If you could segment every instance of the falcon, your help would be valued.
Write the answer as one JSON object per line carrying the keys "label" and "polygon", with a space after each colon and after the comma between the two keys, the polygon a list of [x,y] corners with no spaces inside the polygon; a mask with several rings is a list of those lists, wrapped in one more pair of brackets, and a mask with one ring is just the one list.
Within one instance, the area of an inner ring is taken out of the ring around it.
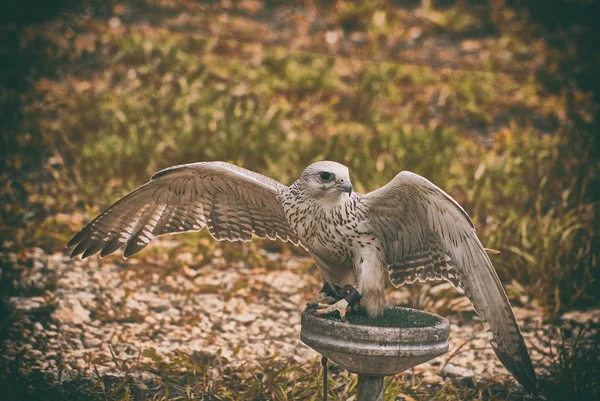
{"label": "falcon", "polygon": [[87,225],[67,244],[71,257],[79,255],[85,258],[99,252],[102,258],[124,247],[124,258],[138,253],[154,238],[161,235],[203,230],[204,226],[216,240],[249,241],[254,237],[283,240],[304,247],[315,261],[324,285],[316,299],[318,314],[338,312],[343,319],[349,307],[360,302],[370,317],[378,317],[384,312],[386,275],[395,287],[426,280],[447,280],[455,287],[462,289],[483,321],[493,348],[500,361],[527,390],[536,392],[537,379],[530,357],[506,294],[487,254],[476,234],[473,222],[463,208],[444,191],[423,177],[407,171],[400,172],[385,186],[367,194],[353,193],[348,168],[333,161],[322,161],[309,165],[297,180],[289,186],[262,175],[225,162],[203,162],[174,166],[156,173],[151,180],[116,202]]}

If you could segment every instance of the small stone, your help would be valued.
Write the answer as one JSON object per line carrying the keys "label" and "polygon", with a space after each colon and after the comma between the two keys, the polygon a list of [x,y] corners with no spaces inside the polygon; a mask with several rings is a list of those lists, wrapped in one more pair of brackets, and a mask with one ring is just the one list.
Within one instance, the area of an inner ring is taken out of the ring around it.
{"label": "small stone", "polygon": [[222,327],[224,331],[234,331],[236,327],[236,323],[232,321],[223,325]]}
{"label": "small stone", "polygon": [[253,321],[257,319],[257,316],[253,314],[247,313],[242,313],[244,314],[240,314],[234,315],[234,319],[239,322],[244,323],[248,323]]}
{"label": "small stone", "polygon": [[121,22],[119,18],[115,16],[116,17],[111,17],[108,24],[111,29],[115,29],[121,26]]}
{"label": "small stone", "polygon": [[91,347],[96,347],[102,344],[102,340],[101,340],[97,338],[94,338],[87,341],[86,340],[86,344]]}
{"label": "small stone", "polygon": [[138,380],[134,380],[133,382],[136,387],[141,390],[144,391],[148,390],[148,388],[142,381]]}
{"label": "small stone", "polygon": [[39,297],[34,297],[30,298],[24,297],[9,297],[9,302],[13,308],[19,311],[24,312],[30,312],[37,309],[41,308],[43,306],[44,302],[43,298]]}
{"label": "small stone", "polygon": [[476,40],[463,40],[460,45],[461,45],[462,50],[466,52],[474,52],[480,49],[481,49],[481,42]]}
{"label": "small stone", "polygon": [[583,325],[592,323],[596,325],[600,323],[600,309],[593,309],[586,311],[574,311],[565,313],[561,316],[561,320],[565,322],[574,322]]}
{"label": "small stone", "polygon": [[52,318],[57,321],[64,324],[70,323],[71,324],[80,324],[90,321],[90,311],[83,307],[77,298],[69,297],[66,299],[58,301],[58,305],[56,309],[52,314]]}
{"label": "small stone", "polygon": [[327,31],[325,35],[325,41],[330,45],[336,44],[339,41],[340,37],[340,32],[337,30],[333,30],[331,31]]}
{"label": "small stone", "polygon": [[42,356],[42,352],[38,350],[34,349],[29,351],[29,355],[34,358],[40,358]]}
{"label": "small stone", "polygon": [[470,369],[454,365],[455,364],[448,363],[444,368],[444,370],[440,373],[443,375],[449,375],[462,378],[470,378],[474,376],[474,372]]}
{"label": "small stone", "polygon": [[[188,265],[192,264],[194,260],[193,254],[190,252],[185,252],[176,256],[176,260],[180,261]],[[195,270],[194,273],[191,275],[193,276],[197,275],[196,274]]]}

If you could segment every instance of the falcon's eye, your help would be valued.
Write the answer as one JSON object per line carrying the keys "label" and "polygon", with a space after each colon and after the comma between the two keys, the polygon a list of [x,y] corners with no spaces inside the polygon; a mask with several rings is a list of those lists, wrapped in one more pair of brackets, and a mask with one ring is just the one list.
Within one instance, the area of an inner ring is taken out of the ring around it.
{"label": "falcon's eye", "polygon": [[334,175],[328,172],[321,172],[319,175],[320,179],[326,182],[328,182],[332,180]]}

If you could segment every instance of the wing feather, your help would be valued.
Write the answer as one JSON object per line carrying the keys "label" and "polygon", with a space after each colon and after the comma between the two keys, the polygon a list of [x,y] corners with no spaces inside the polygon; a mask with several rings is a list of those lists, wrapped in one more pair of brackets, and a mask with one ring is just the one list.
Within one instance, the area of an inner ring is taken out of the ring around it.
{"label": "wing feather", "polygon": [[170,167],[155,174],[150,181],[122,198],[97,217],[71,239],[67,246],[71,251],[71,257],[79,255],[85,258],[99,252],[102,258],[125,246],[124,257],[128,257],[140,251],[156,237],[161,235],[200,230],[207,226],[211,235],[218,240],[250,241],[253,235],[262,238],[280,239],[298,244],[297,236],[288,223],[277,194],[286,188],[283,184],[254,172],[223,162],[205,162]]}
{"label": "wing feather", "polygon": [[[457,287],[462,287],[490,333],[492,347],[500,360],[522,385],[534,393],[537,388],[537,378],[528,352],[507,296],[484,248],[476,235],[473,223],[462,207],[446,193],[424,178],[409,172],[402,172],[385,186],[364,196],[364,201],[368,206],[375,228],[383,244],[392,283],[397,286],[416,281],[445,279]],[[390,224],[395,227],[391,231]]]}

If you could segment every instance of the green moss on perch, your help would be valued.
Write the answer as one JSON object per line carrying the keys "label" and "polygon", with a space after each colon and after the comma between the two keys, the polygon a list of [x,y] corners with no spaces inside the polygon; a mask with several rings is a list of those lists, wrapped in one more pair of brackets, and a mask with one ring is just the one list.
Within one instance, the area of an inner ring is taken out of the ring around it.
{"label": "green moss on perch", "polygon": [[[398,307],[386,307],[382,316],[373,319],[368,317],[364,308],[357,312],[347,312],[346,319],[349,324],[366,326],[383,327],[410,328],[428,327],[436,325],[439,321],[436,317],[419,311]],[[340,321],[338,313],[331,313],[322,317],[328,320],[333,320]]]}

